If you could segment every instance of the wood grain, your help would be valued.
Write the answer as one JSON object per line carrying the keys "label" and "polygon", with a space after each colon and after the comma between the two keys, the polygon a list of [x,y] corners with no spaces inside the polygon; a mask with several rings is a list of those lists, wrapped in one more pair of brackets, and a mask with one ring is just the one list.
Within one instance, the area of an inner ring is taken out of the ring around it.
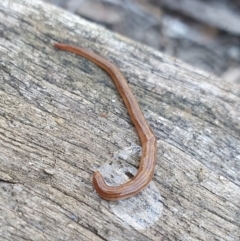
{"label": "wood grain", "polygon": [[[64,11],[38,1],[22,0],[1,0],[0,5],[0,138],[0,236],[1,240],[151,240],[238,240],[240,232],[240,108],[240,91],[239,86],[228,84],[177,60],[115,34]],[[52,46],[54,42],[67,42],[74,45],[78,45],[95,52],[117,65],[128,81],[145,117],[156,135],[158,148],[155,174],[149,188],[132,199],[112,203],[101,199],[94,190],[91,181],[93,172],[102,167],[107,166],[103,174],[108,184],[115,185],[109,168],[114,165],[120,166],[118,174],[127,180],[134,174],[131,170],[137,170],[139,162],[138,153],[131,154],[140,143],[124,105],[108,75],[89,61],[56,51]],[[163,205],[162,211],[156,212],[156,205]]]}

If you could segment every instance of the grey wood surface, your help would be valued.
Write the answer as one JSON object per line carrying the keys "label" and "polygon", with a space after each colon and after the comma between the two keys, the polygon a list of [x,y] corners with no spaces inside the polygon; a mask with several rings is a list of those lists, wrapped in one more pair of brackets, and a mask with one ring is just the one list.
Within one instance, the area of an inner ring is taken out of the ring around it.
{"label": "grey wood surface", "polygon": [[[240,234],[240,86],[230,85],[171,57],[166,56],[147,47],[110,32],[69,13],[38,1],[22,0],[1,0],[0,5],[0,240],[226,240],[239,241]],[[144,114],[158,139],[157,165],[153,180],[148,188],[135,197],[115,202],[109,202],[101,199],[93,189],[91,182],[93,172],[98,169],[102,172],[109,184],[115,185],[128,180],[136,172],[141,154],[139,139],[115,87],[106,73],[87,60],[69,53],[58,51],[53,48],[54,42],[62,42],[84,47],[97,53],[116,64],[128,80]]]}

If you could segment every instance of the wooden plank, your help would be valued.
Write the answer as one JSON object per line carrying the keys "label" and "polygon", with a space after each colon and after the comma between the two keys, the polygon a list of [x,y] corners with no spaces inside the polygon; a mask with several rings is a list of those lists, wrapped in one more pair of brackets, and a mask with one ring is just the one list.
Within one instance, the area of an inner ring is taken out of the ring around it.
{"label": "wooden plank", "polygon": [[[0,5],[0,135],[0,240],[203,240],[238,240],[240,233],[240,105],[240,86],[227,84],[179,61],[99,27],[71,14],[41,2],[26,0],[1,0]],[[98,169],[103,173],[108,183],[112,185],[127,181],[131,175],[135,175],[139,161],[139,139],[122,102],[113,84],[107,74],[86,59],[67,53],[58,51],[53,48],[54,42],[64,42],[84,47],[98,53],[118,66],[128,80],[145,116],[156,135],[158,142],[157,164],[154,178],[149,187],[135,197],[115,202],[109,202],[101,199],[93,189],[91,182],[93,172]]]}

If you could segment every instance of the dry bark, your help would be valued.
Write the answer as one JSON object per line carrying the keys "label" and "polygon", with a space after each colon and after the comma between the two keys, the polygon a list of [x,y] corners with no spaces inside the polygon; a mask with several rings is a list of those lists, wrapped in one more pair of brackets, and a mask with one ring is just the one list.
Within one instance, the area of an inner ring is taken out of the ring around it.
{"label": "dry bark", "polygon": [[[222,81],[189,66],[177,60],[115,34],[64,11],[37,1],[23,0],[1,0],[0,5],[0,179],[0,240],[7,240],[239,240],[240,230],[240,86],[226,84]],[[123,201],[109,202],[101,199],[94,190],[91,183],[92,173],[99,168],[111,185],[127,179],[136,172],[139,160],[139,141],[125,108],[115,88],[108,75],[86,59],[67,53],[58,51],[53,48],[54,42],[63,42],[81,46],[98,53],[117,65],[126,77],[144,113],[158,140],[157,164],[154,178],[149,187],[137,196]]]}

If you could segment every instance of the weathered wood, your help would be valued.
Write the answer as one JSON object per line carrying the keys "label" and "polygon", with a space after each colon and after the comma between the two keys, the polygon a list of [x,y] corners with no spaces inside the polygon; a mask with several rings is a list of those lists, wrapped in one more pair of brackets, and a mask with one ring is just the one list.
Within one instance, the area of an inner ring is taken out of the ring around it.
{"label": "weathered wood", "polygon": [[[189,240],[239,240],[240,232],[240,87],[227,84],[172,58],[129,40],[54,7],[36,1],[24,0],[1,0],[0,5],[0,173],[0,240]],[[139,141],[125,108],[113,84],[107,74],[86,59],[67,53],[58,51],[53,48],[54,42],[63,42],[81,46],[100,54],[116,64],[127,78],[136,97],[158,140],[157,164],[154,178],[150,186],[140,194],[135,197],[117,202],[109,202],[101,199],[94,190],[91,183],[92,173],[99,168],[110,184],[119,183],[135,173],[138,165]]]}

